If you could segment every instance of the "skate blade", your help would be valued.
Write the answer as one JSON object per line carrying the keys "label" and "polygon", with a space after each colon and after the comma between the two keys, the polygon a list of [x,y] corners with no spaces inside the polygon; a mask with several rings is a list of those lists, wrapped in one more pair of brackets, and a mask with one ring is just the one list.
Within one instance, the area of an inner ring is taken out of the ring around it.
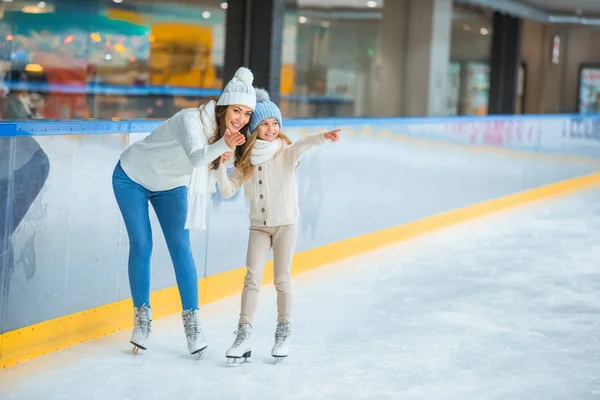
{"label": "skate blade", "polygon": [[240,366],[247,364],[251,364],[251,362],[249,359],[243,358],[227,358],[227,362],[229,366],[235,367]]}
{"label": "skate blade", "polygon": [[279,364],[283,362],[287,357],[288,356],[274,356],[273,355],[275,364]]}
{"label": "skate blade", "polygon": [[191,353],[194,356],[199,360],[200,360],[204,359],[204,355],[205,351],[206,350],[208,346],[206,346],[202,348]]}
{"label": "skate blade", "polygon": [[250,359],[251,355],[251,352],[247,352],[242,355],[242,357],[232,357],[226,356],[228,365],[233,366],[240,366],[245,364],[249,364],[251,363]]}
{"label": "skate blade", "polygon": [[146,348],[135,343],[131,342],[130,343],[134,346],[132,350],[132,352],[134,355],[138,355],[140,349],[142,350],[146,350]]}

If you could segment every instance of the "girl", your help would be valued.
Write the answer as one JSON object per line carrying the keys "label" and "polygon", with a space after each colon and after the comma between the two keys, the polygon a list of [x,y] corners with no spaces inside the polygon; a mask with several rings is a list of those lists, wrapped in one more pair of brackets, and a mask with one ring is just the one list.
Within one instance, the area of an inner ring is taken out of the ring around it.
{"label": "girl", "polygon": [[277,362],[288,355],[288,343],[291,332],[290,318],[291,304],[290,273],[293,254],[295,249],[298,227],[297,187],[295,177],[295,169],[302,154],[314,146],[322,144],[327,140],[338,141],[338,129],[324,133],[315,133],[303,138],[292,144],[289,138],[280,131],[282,120],[280,109],[269,99],[268,93],[261,89],[256,89],[257,105],[250,122],[251,134],[241,156],[236,163],[236,170],[228,178],[224,162],[230,159],[232,153],[226,153],[220,157],[221,164],[216,175],[219,189],[224,199],[233,196],[243,183],[245,194],[251,202],[250,221],[251,223],[246,262],[247,268],[242,295],[241,308],[236,339],[231,348],[227,350],[226,356],[232,363],[242,358],[246,361],[251,355],[251,330],[267,255],[272,246],[274,255],[274,282],[277,292],[277,304],[278,314],[274,345],[271,353]]}
{"label": "girl", "polygon": [[184,109],[158,126],[150,135],[126,149],[113,173],[113,187],[116,199],[124,220],[130,242],[128,270],[134,309],[134,327],[130,342],[134,345],[134,354],[140,349],[146,350],[151,327],[152,317],[150,302],[150,261],[152,249],[152,234],[148,211],[148,201],[152,204],[161,226],[174,267],[183,310],[182,316],[188,349],[191,354],[201,353],[207,346],[200,325],[198,310],[198,286],[197,273],[190,245],[190,228],[205,228],[204,221],[208,197],[215,189],[212,175],[219,164],[219,157],[224,153],[234,150],[245,142],[250,116],[256,104],[255,90],[252,85],[253,76],[249,69],[241,67],[227,85],[220,97],[207,99],[197,108]]}

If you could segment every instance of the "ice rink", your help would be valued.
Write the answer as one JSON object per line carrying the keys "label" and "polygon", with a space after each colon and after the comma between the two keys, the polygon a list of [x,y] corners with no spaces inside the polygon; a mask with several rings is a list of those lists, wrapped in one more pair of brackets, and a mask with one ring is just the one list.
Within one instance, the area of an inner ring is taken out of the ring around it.
{"label": "ice rink", "polygon": [[228,367],[223,353],[232,344],[239,306],[239,295],[202,307],[203,325],[210,345],[202,361],[187,354],[180,315],[154,321],[151,348],[140,356],[132,356],[128,330],[0,371],[0,399],[120,399],[124,400],[183,399],[417,399],[421,400],[478,399],[575,399],[580,400],[600,398],[600,188],[521,207],[433,233],[385,249],[294,277],[294,310],[291,355],[284,363],[275,366],[270,356],[275,324],[275,291],[271,285],[263,289],[255,328],[252,363],[239,367]]}

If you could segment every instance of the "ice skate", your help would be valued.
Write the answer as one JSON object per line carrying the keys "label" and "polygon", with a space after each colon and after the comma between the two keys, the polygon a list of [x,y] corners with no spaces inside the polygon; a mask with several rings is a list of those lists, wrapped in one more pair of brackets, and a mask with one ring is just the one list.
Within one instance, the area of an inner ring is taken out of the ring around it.
{"label": "ice skate", "polygon": [[275,334],[275,340],[273,348],[271,353],[274,358],[276,363],[283,361],[288,355],[289,348],[289,344],[291,333],[291,325],[289,322],[283,323],[279,322],[277,326]]}
{"label": "ice skate", "polygon": [[252,327],[248,324],[240,324],[237,331],[235,332],[236,338],[233,344],[226,352],[226,357],[229,365],[234,365],[248,363],[251,356],[251,339]]}
{"label": "ice skate", "polygon": [[130,343],[134,345],[133,350],[133,354],[137,355],[139,353],[139,349],[146,350],[147,348],[147,342],[151,333],[152,315],[152,309],[144,305],[140,307],[134,307],[134,327],[130,341]]}
{"label": "ice skate", "polygon": [[187,341],[188,351],[193,355],[198,355],[201,359],[203,355],[203,351],[207,348],[207,344],[200,326],[199,314],[199,310],[187,310],[182,313],[182,317],[184,325],[184,329]]}

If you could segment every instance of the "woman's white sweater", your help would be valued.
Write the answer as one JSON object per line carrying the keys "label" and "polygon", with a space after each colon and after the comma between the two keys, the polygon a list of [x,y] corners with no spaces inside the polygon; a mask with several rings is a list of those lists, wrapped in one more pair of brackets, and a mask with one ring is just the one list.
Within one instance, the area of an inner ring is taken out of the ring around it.
{"label": "woman's white sweater", "polygon": [[133,181],[151,191],[163,191],[189,184],[190,178],[194,168],[208,168],[210,163],[226,152],[231,151],[223,138],[211,145],[207,143],[216,133],[215,102],[211,101],[203,109],[191,108],[182,110],[158,126],[152,133],[142,140],[135,143],[125,150],[120,159],[122,168]]}
{"label": "woman's white sweater", "polygon": [[142,140],[135,143],[125,150],[120,159],[123,170],[134,181],[150,191],[166,191],[182,186],[188,186],[188,214],[186,220],[186,228],[198,228],[205,229],[206,206],[209,194],[214,191],[215,180],[209,170],[209,164],[226,152],[231,151],[223,138],[212,144],[207,143],[216,133],[217,129],[215,113],[216,102],[212,101],[202,107],[184,109],[159,125],[152,133]]}

